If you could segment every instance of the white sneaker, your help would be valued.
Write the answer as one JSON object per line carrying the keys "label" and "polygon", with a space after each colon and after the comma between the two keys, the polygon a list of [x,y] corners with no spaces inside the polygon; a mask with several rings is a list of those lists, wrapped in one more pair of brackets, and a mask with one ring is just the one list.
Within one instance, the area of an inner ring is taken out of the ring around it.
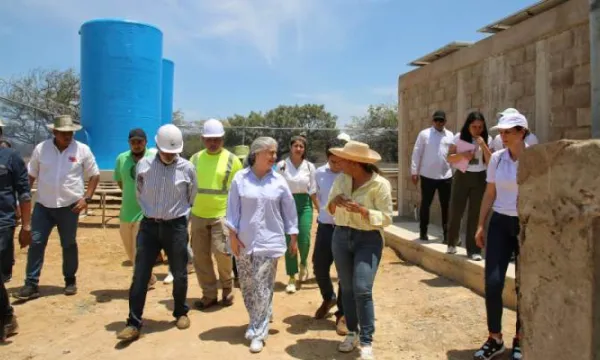
{"label": "white sneaker", "polygon": [[483,259],[481,255],[479,254],[472,254],[470,257],[471,260],[476,261],[482,261]]}
{"label": "white sneaker", "polygon": [[286,292],[289,294],[292,294],[296,292],[296,290],[295,279],[291,278],[286,288]]}
{"label": "white sneaker", "polygon": [[357,334],[353,332],[349,332],[346,336],[343,342],[339,344],[338,349],[338,351],[345,353],[348,353],[353,351],[358,345],[359,341],[358,336]]}
{"label": "white sneaker", "polygon": [[455,246],[448,246],[447,249],[446,253],[449,254],[456,254],[457,252],[457,250]]}
{"label": "white sneaker", "polygon": [[375,360],[374,354],[373,353],[373,349],[371,345],[361,345],[360,350],[360,360]]}
{"label": "white sneaker", "polygon": [[251,342],[250,347],[250,352],[254,353],[258,353],[262,351],[264,346],[264,342],[261,340],[257,339],[253,339]]}
{"label": "white sneaker", "polygon": [[307,281],[309,276],[308,271],[306,267],[306,266],[301,265],[300,268],[299,276],[299,280],[302,282],[306,282]]}
{"label": "white sneaker", "polygon": [[167,276],[163,281],[164,284],[169,284],[173,283],[174,279],[174,278],[171,272],[169,270],[169,272]]}

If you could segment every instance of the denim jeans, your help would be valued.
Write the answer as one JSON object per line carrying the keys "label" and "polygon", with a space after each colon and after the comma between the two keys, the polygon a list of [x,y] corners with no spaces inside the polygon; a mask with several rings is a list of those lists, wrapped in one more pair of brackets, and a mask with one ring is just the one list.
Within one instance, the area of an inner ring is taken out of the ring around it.
{"label": "denim jeans", "polygon": [[189,310],[186,301],[188,282],[187,268],[188,258],[188,233],[186,216],[170,220],[164,221],[145,218],[141,221],[136,243],[136,252],[134,272],[129,294],[129,317],[126,324],[140,329],[142,325],[142,318],[149,282],[156,259],[160,251],[164,250],[167,256],[170,270],[174,278],[172,294],[174,299],[174,307],[173,316],[177,318],[187,314]]}
{"label": "denim jeans", "polygon": [[[490,220],[487,237],[485,265],[485,297],[488,328],[489,333],[502,333],[502,328],[503,302],[502,297],[505,281],[507,269],[513,253],[516,255],[516,263],[518,267],[519,251],[519,246],[518,237],[520,229],[518,217],[504,215],[494,212]],[[520,315],[517,307],[517,320],[516,327],[517,335],[520,331]],[[518,278],[516,291],[518,292]]]}
{"label": "denim jeans", "polygon": [[36,202],[33,212],[31,221],[32,231],[32,241],[28,251],[25,283],[34,286],[38,285],[44,260],[45,251],[48,241],[49,236],[55,226],[57,227],[61,243],[63,258],[63,264],[62,268],[65,284],[70,285],[76,283],[76,274],[78,267],[78,250],[76,239],[79,218],[79,214],[73,212],[72,209],[75,204],[66,207],[54,208],[48,208]]}
{"label": "denim jeans", "polygon": [[343,290],[342,299],[348,330],[356,333],[360,324],[360,342],[364,345],[371,345],[375,327],[374,323],[375,319],[372,291],[374,280],[381,257],[383,246],[383,240],[379,231],[366,231],[340,226],[336,226],[334,231],[332,248],[336,267]]}
{"label": "denim jeans", "polygon": [[8,227],[0,230],[0,281],[4,282],[12,278],[12,271],[14,263],[14,239],[15,227]]}
{"label": "denim jeans", "polygon": [[337,300],[337,307],[336,316],[343,316],[342,290],[338,280],[338,293],[336,297],[330,275],[330,269],[334,260],[332,248],[332,242],[335,225],[318,223],[312,261],[313,263],[315,277],[321,293],[323,301]]}

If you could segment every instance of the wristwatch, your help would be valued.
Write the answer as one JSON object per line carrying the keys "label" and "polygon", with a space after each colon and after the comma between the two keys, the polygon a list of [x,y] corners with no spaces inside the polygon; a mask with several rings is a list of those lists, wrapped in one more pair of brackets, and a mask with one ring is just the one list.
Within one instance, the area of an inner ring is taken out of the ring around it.
{"label": "wristwatch", "polygon": [[91,203],[92,199],[91,197],[84,197],[84,199],[86,203],[87,204]]}

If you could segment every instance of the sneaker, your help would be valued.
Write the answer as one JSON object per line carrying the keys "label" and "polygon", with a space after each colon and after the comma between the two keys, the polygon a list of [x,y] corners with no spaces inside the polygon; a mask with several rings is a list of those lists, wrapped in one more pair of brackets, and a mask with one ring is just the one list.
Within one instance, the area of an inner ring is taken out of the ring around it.
{"label": "sneaker", "polygon": [[11,322],[5,323],[0,322],[0,343],[5,342],[7,338],[18,333],[19,326],[16,317],[16,315],[12,315],[10,321]]}
{"label": "sneaker", "polygon": [[164,284],[169,284],[173,283],[174,279],[174,278],[171,272],[169,270],[169,272],[167,276],[163,281]]}
{"label": "sneaker", "polygon": [[490,337],[483,345],[474,355],[474,360],[489,360],[494,358],[504,353],[505,349],[504,342],[498,343],[494,338]]}
{"label": "sneaker", "polygon": [[520,343],[519,339],[515,339],[517,338],[513,339],[513,343],[511,355],[511,360],[522,360],[523,358],[522,351],[521,353]]}
{"label": "sneaker", "polygon": [[127,326],[117,334],[117,339],[118,339],[122,341],[133,341],[139,338],[140,334],[140,330],[137,328],[133,326],[129,325],[130,326]]}
{"label": "sneaker", "polygon": [[261,340],[257,339],[253,339],[251,342],[250,347],[250,352],[255,353],[259,353],[263,350],[264,344],[265,343]]}
{"label": "sneaker", "polygon": [[371,345],[361,345],[360,348],[360,360],[374,360],[375,358],[373,353],[373,349]]}
{"label": "sneaker", "polygon": [[291,277],[289,280],[289,282],[286,288],[286,292],[289,294],[292,294],[296,292],[296,283],[295,278]]}
{"label": "sneaker", "polygon": [[40,295],[39,290],[37,286],[29,285],[28,284],[23,287],[16,293],[13,294],[13,297],[20,300],[31,300],[39,297]]}
{"label": "sneaker", "polygon": [[421,233],[419,237],[419,240],[424,241],[429,241],[428,235],[426,234]]}
{"label": "sneaker", "polygon": [[348,328],[347,328],[345,316],[338,316],[338,318],[336,320],[336,333],[340,336],[346,336],[348,333]]}
{"label": "sneaker", "polygon": [[223,295],[222,299],[221,304],[223,307],[228,307],[233,305],[234,301],[234,295],[230,288],[230,290],[227,292],[228,291],[223,291]]}
{"label": "sneaker", "polygon": [[339,344],[338,349],[338,351],[345,353],[347,353],[351,352],[358,346],[359,340],[358,336],[357,334],[353,332],[349,332],[343,342]]}
{"label": "sneaker", "polygon": [[308,271],[308,270],[305,265],[300,265],[299,280],[301,282],[305,282],[307,281],[309,276]]}
{"label": "sneaker", "polygon": [[72,296],[76,294],[77,294],[77,286],[74,284],[68,284],[64,289],[64,294],[67,296]]}
{"label": "sneaker", "polygon": [[332,300],[327,300],[323,301],[321,305],[317,310],[315,314],[315,319],[321,319],[325,318],[325,317],[330,312],[328,311],[336,305],[336,300],[334,299]]}
{"label": "sneaker", "polygon": [[186,329],[190,327],[190,321],[188,316],[186,315],[185,315],[178,317],[176,323],[176,327],[181,330],[182,330]]}
{"label": "sneaker", "polygon": [[481,255],[479,254],[471,254],[470,256],[469,254],[469,259],[473,261],[482,261],[483,259]]}
{"label": "sneaker", "polygon": [[446,253],[449,254],[456,254],[457,252],[457,250],[455,246],[448,246],[447,249]]}
{"label": "sneaker", "polygon": [[197,309],[201,310],[205,310],[218,304],[218,300],[216,299],[211,299],[204,296],[199,300],[195,302],[194,301],[194,305]]}

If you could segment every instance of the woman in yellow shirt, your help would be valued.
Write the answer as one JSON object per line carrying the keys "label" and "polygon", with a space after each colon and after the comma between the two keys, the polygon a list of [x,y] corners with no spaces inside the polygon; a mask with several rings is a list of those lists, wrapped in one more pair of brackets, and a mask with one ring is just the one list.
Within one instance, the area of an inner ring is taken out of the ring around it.
{"label": "woman in yellow shirt", "polygon": [[372,290],[376,272],[381,258],[384,243],[383,228],[392,222],[392,208],[391,187],[389,181],[379,174],[379,170],[374,164],[382,158],[366,144],[350,140],[344,147],[329,149],[333,154],[343,159],[342,164],[343,174],[337,177],[330,192],[327,210],[333,216],[336,227],[333,234],[332,249],[337,272],[343,289],[342,300],[349,333],[337,349],[342,352],[352,352],[360,344],[361,359],[374,359],[371,343],[374,331],[374,308]]}

